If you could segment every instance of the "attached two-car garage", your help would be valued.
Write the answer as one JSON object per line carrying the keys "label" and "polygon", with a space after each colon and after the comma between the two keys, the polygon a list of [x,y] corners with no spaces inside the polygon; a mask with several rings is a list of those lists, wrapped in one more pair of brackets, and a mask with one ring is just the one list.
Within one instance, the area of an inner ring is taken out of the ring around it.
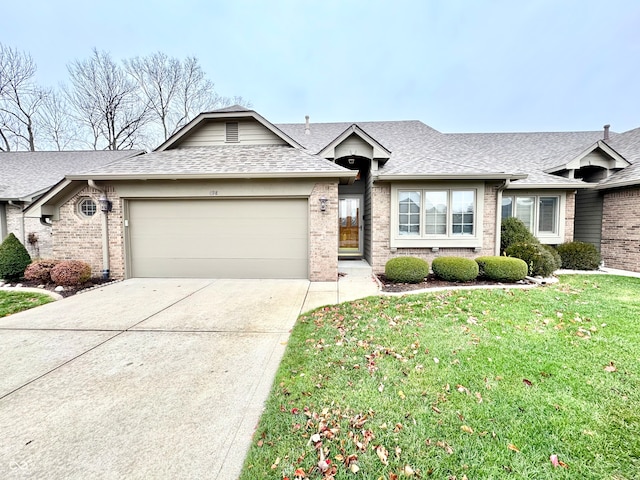
{"label": "attached two-car garage", "polygon": [[128,245],[127,251],[128,277],[236,278],[308,278],[308,202],[307,198],[213,199],[137,199],[128,201],[125,226]]}

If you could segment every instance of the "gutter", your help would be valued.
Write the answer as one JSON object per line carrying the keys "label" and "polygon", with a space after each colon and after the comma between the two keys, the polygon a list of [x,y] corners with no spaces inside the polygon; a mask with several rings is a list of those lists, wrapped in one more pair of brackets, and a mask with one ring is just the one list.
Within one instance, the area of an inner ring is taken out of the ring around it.
{"label": "gutter", "polygon": [[503,191],[509,187],[510,183],[510,179],[505,179],[502,185],[498,187],[496,195],[496,212],[495,219],[496,217],[495,234],[495,255],[500,257],[501,253],[500,251],[501,239],[501,209],[502,205]]}
{"label": "gutter", "polygon": [[88,179],[87,182],[89,186],[101,192],[101,196],[99,200],[100,209],[102,212],[102,250],[103,262],[102,279],[105,280],[109,279],[110,273],[109,242],[108,219],[108,210],[109,212],[107,195],[105,190],[97,185],[93,179]]}

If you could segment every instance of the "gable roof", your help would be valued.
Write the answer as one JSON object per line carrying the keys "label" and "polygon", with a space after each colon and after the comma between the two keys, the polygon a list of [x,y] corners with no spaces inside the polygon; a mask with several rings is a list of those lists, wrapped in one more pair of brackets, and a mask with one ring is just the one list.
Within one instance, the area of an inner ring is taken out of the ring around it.
{"label": "gable roof", "polygon": [[150,153],[136,159],[126,158],[79,174],[66,176],[70,180],[159,179],[163,178],[180,179],[213,178],[253,178],[320,177],[339,178],[346,181],[356,176],[357,172],[349,170],[303,150],[286,146],[270,145],[221,145],[214,147],[194,147],[168,150]]}
{"label": "gable roof", "polygon": [[61,180],[68,174],[80,173],[88,169],[100,167],[119,159],[132,158],[144,152],[139,150],[110,151],[47,151],[25,152],[0,152],[0,200],[25,201],[31,201]]}
{"label": "gable roof", "polygon": [[321,150],[318,154],[319,156],[327,158],[331,157],[336,147],[349,137],[354,134],[366,143],[371,146],[374,152],[374,157],[377,158],[388,159],[391,154],[391,152],[374,138],[356,124],[353,124],[346,129],[343,133],[339,135]]}
{"label": "gable roof", "polygon": [[597,188],[602,189],[638,185],[640,184],[640,128],[636,128],[623,133],[616,136],[607,142],[628,161],[632,164],[632,165],[617,172],[602,181]]}
{"label": "gable roof", "polygon": [[252,118],[280,138],[290,147],[303,148],[300,144],[255,111],[237,105],[230,107],[201,113],[166,140],[153,151],[157,152],[164,151],[175,147],[194,130],[199,126],[207,122],[224,119],[228,120]]}

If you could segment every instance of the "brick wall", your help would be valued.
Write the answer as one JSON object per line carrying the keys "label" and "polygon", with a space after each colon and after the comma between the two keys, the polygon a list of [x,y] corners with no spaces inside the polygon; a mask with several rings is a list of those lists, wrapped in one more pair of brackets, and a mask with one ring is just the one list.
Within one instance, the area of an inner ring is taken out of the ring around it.
{"label": "brick wall", "polygon": [[[102,235],[102,218],[104,214],[100,212],[98,202],[101,192],[91,187],[86,187],[60,207],[60,220],[54,221],[52,229],[54,238],[53,257],[60,260],[81,260],[87,262],[91,267],[93,276],[101,276],[103,268]],[[111,185],[105,187],[107,198],[113,202],[113,210],[108,214],[109,234],[109,246],[110,276],[117,279],[124,278],[124,250],[122,226],[122,202]],[[82,199],[87,197],[92,198],[98,205],[98,212],[91,217],[84,217],[78,211],[78,204]]]}
{"label": "brick wall", "polygon": [[[6,205],[7,233],[13,233],[23,244],[33,259],[40,258],[51,258],[53,254],[53,247],[52,230],[51,226],[43,225],[38,218],[23,218],[22,212],[22,208],[17,206]],[[29,237],[36,241],[33,243],[29,243]]]}
{"label": "brick wall", "polygon": [[414,256],[425,259],[431,263],[434,258],[441,256],[456,256],[474,258],[485,255],[495,255],[496,201],[497,185],[485,184],[483,222],[483,247],[478,253],[472,248],[439,248],[438,252],[433,252],[431,248],[399,248],[392,250],[390,246],[391,200],[391,184],[373,184],[373,197],[372,219],[373,223],[372,242],[373,262],[372,266],[374,273],[380,274],[384,272],[386,262],[393,257],[402,256]]}
{"label": "brick wall", "polygon": [[601,248],[602,259],[605,267],[640,272],[640,220],[637,213],[640,202],[640,188],[631,188],[605,193],[603,203],[603,214]]}
{"label": "brick wall", "polygon": [[565,222],[564,242],[569,242],[573,241],[574,235],[575,207],[575,202],[576,196],[575,192],[571,192],[567,191],[566,194]]}
{"label": "brick wall", "polygon": [[[314,281],[337,281],[338,274],[338,183],[317,183],[313,189],[309,199],[309,280]],[[326,211],[321,211],[320,197],[327,198]]]}

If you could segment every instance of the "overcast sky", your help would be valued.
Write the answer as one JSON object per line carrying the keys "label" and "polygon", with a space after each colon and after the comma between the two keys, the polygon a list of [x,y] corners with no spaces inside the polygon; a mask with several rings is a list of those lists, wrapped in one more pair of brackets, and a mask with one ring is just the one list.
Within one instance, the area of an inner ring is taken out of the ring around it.
{"label": "overcast sky", "polygon": [[640,1],[636,0],[467,0],[162,0],[156,1],[116,0],[30,0],[26,2],[2,2],[0,42],[30,53],[38,65],[38,81],[50,87],[67,80],[66,65],[72,60],[89,58],[94,47],[120,59],[161,51],[175,57],[196,56],[221,95],[240,95],[252,102],[254,109],[273,122],[303,122],[307,113],[313,122],[418,119],[443,132],[598,130],[607,122],[618,132],[640,127]]}

